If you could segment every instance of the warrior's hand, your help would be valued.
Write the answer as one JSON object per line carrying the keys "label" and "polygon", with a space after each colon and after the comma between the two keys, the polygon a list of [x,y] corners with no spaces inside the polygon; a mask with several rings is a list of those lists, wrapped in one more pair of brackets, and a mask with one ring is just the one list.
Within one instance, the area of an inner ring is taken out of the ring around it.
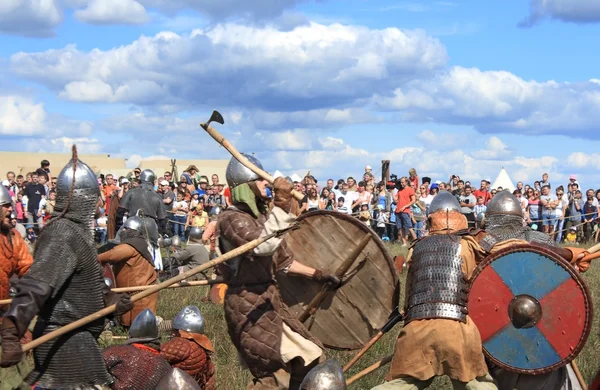
{"label": "warrior's hand", "polygon": [[120,316],[132,310],[134,305],[130,298],[131,297],[127,294],[122,294],[116,303],[115,315]]}
{"label": "warrior's hand", "polygon": [[23,353],[20,340],[17,329],[12,320],[8,318],[4,318],[1,325],[0,334],[2,349],[2,353],[0,359],[0,367],[9,367],[18,364],[23,358]]}
{"label": "warrior's hand", "polygon": [[286,212],[289,213],[291,209],[292,203],[293,198],[291,192],[294,186],[284,178],[280,177],[274,180],[273,186],[274,192],[274,197],[273,201],[275,206],[280,208]]}
{"label": "warrior's hand", "polygon": [[314,274],[313,276],[313,280],[314,280],[321,283],[328,283],[332,288],[336,288],[341,284],[341,280],[336,276],[335,275],[323,270],[317,269]]}

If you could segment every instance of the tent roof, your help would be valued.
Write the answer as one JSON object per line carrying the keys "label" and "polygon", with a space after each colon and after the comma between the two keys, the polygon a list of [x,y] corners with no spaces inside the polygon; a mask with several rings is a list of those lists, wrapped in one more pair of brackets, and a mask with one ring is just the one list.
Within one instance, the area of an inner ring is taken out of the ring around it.
{"label": "tent roof", "polygon": [[513,192],[516,188],[509,176],[507,172],[504,168],[502,168],[499,173],[497,177],[490,187],[491,189],[495,189],[499,187],[502,187],[503,189],[507,189]]}

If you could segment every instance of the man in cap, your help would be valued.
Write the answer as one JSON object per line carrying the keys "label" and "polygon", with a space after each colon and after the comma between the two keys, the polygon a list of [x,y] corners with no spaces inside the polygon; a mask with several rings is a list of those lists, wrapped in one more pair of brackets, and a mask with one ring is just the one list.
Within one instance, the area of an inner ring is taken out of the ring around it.
{"label": "man in cap", "polygon": [[123,345],[114,345],[104,349],[102,355],[107,370],[114,379],[113,390],[155,390],[162,379],[170,373],[171,368],[168,362],[160,356],[159,333],[155,315],[147,308],[136,316],[128,332],[129,337]]}
{"label": "man in cap", "polygon": [[121,201],[117,214],[117,224],[126,216],[131,217],[137,215],[141,217],[143,222],[143,227],[147,232],[146,236],[150,246],[149,250],[153,258],[154,265],[157,270],[162,270],[162,259],[160,251],[158,247],[158,237],[167,233],[167,224],[168,222],[165,204],[162,197],[154,189],[154,184],[156,177],[152,170],[147,169],[140,173],[141,186],[139,187],[130,189]]}
{"label": "man in cap", "polygon": [[468,280],[484,254],[473,237],[467,233],[467,221],[456,198],[450,192],[441,191],[431,203],[427,222],[430,235],[417,241],[411,251],[409,274],[407,278],[404,327],[398,336],[387,382],[374,388],[378,390],[397,389],[423,389],[431,385],[434,377],[446,375],[452,380],[454,389],[496,389],[485,362],[479,331],[467,313]]}
{"label": "man in cap", "polygon": [[[10,279],[15,275],[22,277],[27,273],[33,262],[33,258],[23,237],[13,226],[11,222],[12,202],[11,196],[6,188],[3,185],[0,189],[0,300],[9,299],[10,283]],[[0,368],[0,389],[4,386],[8,388],[16,388],[21,384],[23,377],[27,375],[31,369],[26,359],[23,359],[17,366],[8,368]],[[0,314],[9,307],[5,305],[0,305]]]}
{"label": "man in cap", "polygon": [[172,334],[173,338],[161,345],[161,356],[175,368],[181,369],[195,379],[201,389],[208,390],[215,390],[215,367],[209,355],[214,351],[212,344],[205,334],[205,326],[204,319],[198,307],[191,305],[184,308],[177,314],[172,323],[173,330]]}
{"label": "man in cap", "polygon": [[[120,244],[109,250],[98,255],[98,259],[101,264],[111,264],[114,272],[116,283],[116,287],[126,287],[143,286],[155,284],[157,277],[157,273],[153,265],[153,259],[148,249],[147,239],[143,227],[143,222],[139,217],[135,217],[128,218],[119,234],[120,236]],[[158,293],[135,302],[132,310],[124,314],[119,320],[122,326],[130,327],[134,318],[145,309],[149,309],[151,312],[156,313],[156,309]]]}
{"label": "man in cap", "polygon": [[[34,316],[39,315],[32,336],[38,338],[72,322],[96,312],[115,303],[117,307],[115,314],[121,315],[133,308],[128,296],[111,293],[104,284],[102,267],[98,261],[93,238],[93,221],[99,195],[98,183],[90,167],[78,159],[75,147],[73,147],[73,157],[60,173],[58,177],[56,206],[52,217],[37,239],[33,263],[27,274],[18,282],[16,294],[7,313],[3,317],[0,333],[2,345],[1,366],[6,367],[19,363],[23,356],[20,340]],[[77,388],[96,389],[109,388],[113,381],[106,369],[96,340],[104,327],[104,317],[94,321],[37,347],[34,351],[35,369],[28,375],[27,382],[39,389]]]}
{"label": "man in cap", "polygon": [[[303,276],[324,283],[330,282],[337,288],[340,280],[325,271],[313,269],[296,262],[281,238],[273,238],[251,251],[219,266],[219,272],[228,284],[224,307],[230,336],[243,362],[250,370],[254,378],[248,389],[278,389],[297,388],[305,375],[321,358],[323,352],[321,345],[289,311],[281,299],[274,278],[275,270]],[[220,213],[217,225],[216,239],[223,254],[260,237],[290,226],[295,217],[290,213],[293,199],[291,194],[292,184],[282,177],[275,179],[273,205],[271,211],[265,202],[267,183],[233,157],[227,167],[226,178],[231,190],[233,206]],[[244,156],[256,165],[262,167],[259,161],[251,155]]]}
{"label": "man in cap", "polygon": [[[588,268],[591,260],[599,256],[599,253],[591,255],[584,249],[567,247],[563,248],[555,247],[554,242],[549,235],[534,230],[522,224],[523,218],[521,204],[517,198],[507,190],[498,193],[488,204],[484,223],[485,233],[477,234],[477,239],[482,248],[488,253],[494,253],[500,250],[514,245],[530,243],[551,250],[569,261],[580,272],[585,272]],[[537,375],[528,375],[507,371],[495,366],[490,361],[490,373],[498,383],[500,389],[535,390],[548,390],[561,388],[568,389],[576,389],[580,388],[576,377],[570,364],[548,373]]]}

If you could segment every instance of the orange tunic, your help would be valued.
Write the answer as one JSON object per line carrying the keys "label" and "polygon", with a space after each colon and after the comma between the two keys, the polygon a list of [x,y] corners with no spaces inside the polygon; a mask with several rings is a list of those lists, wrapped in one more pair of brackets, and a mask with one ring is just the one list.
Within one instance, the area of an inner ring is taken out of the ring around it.
{"label": "orange tunic", "polygon": [[10,277],[15,274],[21,277],[27,273],[33,262],[33,258],[26,243],[23,238],[16,229],[12,229],[10,238],[4,234],[0,234],[0,299],[6,299],[9,297]]}
{"label": "orange tunic", "polygon": [[[426,380],[435,376],[447,375],[452,379],[465,383],[488,373],[482,350],[481,338],[478,329],[468,315],[466,323],[447,319],[436,319],[414,320],[408,323],[401,331],[396,343],[394,357],[392,361],[390,371],[386,379],[388,381],[401,377],[409,376],[421,380]],[[479,262],[485,257],[485,253],[472,236],[465,236],[461,238],[462,270],[469,278]]]}

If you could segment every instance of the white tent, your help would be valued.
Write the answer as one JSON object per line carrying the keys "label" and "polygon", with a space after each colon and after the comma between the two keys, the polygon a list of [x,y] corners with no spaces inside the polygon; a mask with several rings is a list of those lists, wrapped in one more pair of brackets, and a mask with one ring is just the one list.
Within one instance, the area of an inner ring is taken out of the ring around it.
{"label": "white tent", "polygon": [[278,170],[277,169],[273,175],[273,178],[284,177],[284,175]]}
{"label": "white tent", "polygon": [[291,175],[291,177],[292,181],[297,182],[301,182],[302,180],[302,178],[300,176],[295,173]]}
{"label": "white tent", "polygon": [[497,189],[498,187],[502,187],[503,189],[507,189],[513,192],[516,188],[509,176],[507,172],[504,168],[502,168],[494,182],[492,184],[490,188],[491,189]]}

